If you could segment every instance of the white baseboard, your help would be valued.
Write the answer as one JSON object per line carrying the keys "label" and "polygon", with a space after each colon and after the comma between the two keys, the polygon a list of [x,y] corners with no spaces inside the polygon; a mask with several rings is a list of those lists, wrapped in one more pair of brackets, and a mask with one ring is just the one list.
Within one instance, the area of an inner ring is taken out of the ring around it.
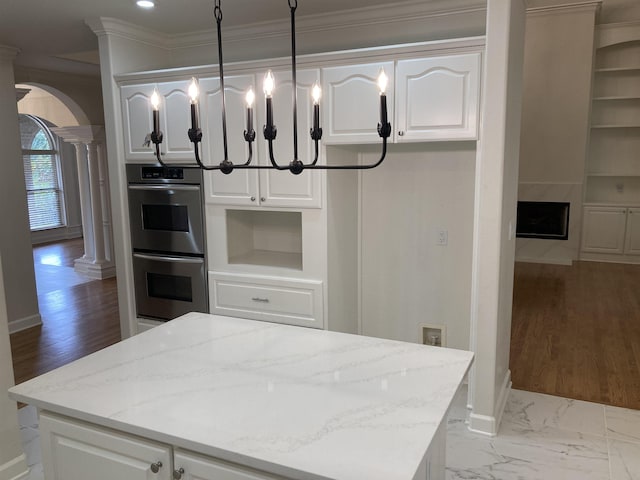
{"label": "white baseboard", "polygon": [[86,261],[82,258],[74,260],[74,270],[79,273],[94,279],[100,280],[117,276],[116,275],[116,269],[114,264],[110,262],[101,264],[91,263],[90,261]]}
{"label": "white baseboard", "polygon": [[83,237],[82,236],[82,228],[81,224],[76,226],[71,226],[31,232],[31,240],[33,245],[53,242]]}
{"label": "white baseboard", "polygon": [[29,475],[29,469],[26,462],[26,457],[23,453],[17,457],[2,465],[0,465],[0,480],[26,480]]}
{"label": "white baseboard", "polygon": [[469,416],[469,430],[478,433],[490,436],[494,436],[497,435],[500,423],[512,385],[511,378],[511,373],[508,369],[503,380],[494,410],[494,415],[492,416],[476,414],[472,412]]}
{"label": "white baseboard", "polygon": [[517,256],[515,259],[516,262],[531,263],[535,263],[556,265],[560,265],[571,266],[574,261],[571,259],[566,259],[562,258],[562,259],[551,258],[537,257],[521,257]]}
{"label": "white baseboard", "polygon": [[12,334],[32,327],[37,326],[42,324],[42,320],[40,314],[40,313],[8,322],[9,333]]}

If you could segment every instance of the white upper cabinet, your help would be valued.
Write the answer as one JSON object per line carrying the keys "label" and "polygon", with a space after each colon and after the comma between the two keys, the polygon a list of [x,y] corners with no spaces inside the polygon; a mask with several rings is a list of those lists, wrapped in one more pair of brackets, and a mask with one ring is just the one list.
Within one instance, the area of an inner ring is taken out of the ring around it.
{"label": "white upper cabinet", "polygon": [[150,103],[150,98],[156,85],[154,82],[149,84],[133,85],[129,85],[121,87],[121,96],[123,120],[125,157],[126,160],[141,161],[149,161],[153,159],[153,145],[146,146],[144,145],[146,138],[153,129],[152,114]]}
{"label": "white upper cabinet", "polygon": [[380,120],[380,93],[378,85],[378,76],[382,67],[390,80],[386,90],[389,122],[393,122],[394,114],[394,62],[380,62],[376,63],[350,66],[331,67],[322,69],[322,85],[323,97],[321,114],[323,127],[323,143],[328,144],[343,144],[376,143],[381,141],[377,131],[377,126]]}
{"label": "white upper cabinet", "polygon": [[[287,170],[282,171],[271,169],[260,170],[260,204],[269,207],[312,207],[319,208],[321,204],[321,180],[323,175],[321,171],[307,171],[295,176]],[[275,88],[273,95],[273,116],[278,132],[273,144],[274,158],[279,165],[287,166],[294,159],[292,77],[291,72],[274,72]],[[313,124],[313,106],[311,92],[314,83],[320,81],[320,71],[316,69],[297,71],[297,89],[298,159],[306,164],[311,163],[315,156],[314,142],[309,135]],[[268,143],[264,138],[262,131],[263,126],[266,122],[266,107],[263,94],[259,94],[258,103],[257,137],[260,141],[260,164],[271,165]],[[319,158],[318,163],[322,163],[323,159]]]}
{"label": "white upper cabinet", "polygon": [[[246,126],[247,112],[245,98],[247,92],[251,87],[257,92],[255,75],[225,76],[225,97],[227,125],[227,142],[228,159],[235,164],[242,164],[247,161],[249,154],[248,143],[243,139]],[[224,159],[224,150],[222,128],[222,104],[220,82],[219,78],[200,79],[200,113],[203,136],[201,147],[201,160],[206,165],[219,165]],[[205,171],[205,190],[207,202],[214,204],[241,205],[259,205],[258,177],[257,170],[245,169],[237,169],[227,176],[219,171]],[[253,143],[253,155],[252,164],[258,164],[257,148],[261,134],[254,108],[254,128],[256,132],[256,139]]]}
{"label": "white upper cabinet", "polygon": [[396,119],[394,128],[397,141],[474,140],[478,137],[481,53],[472,53],[420,59],[398,61],[396,73]]}
{"label": "white upper cabinet", "polygon": [[129,161],[155,161],[155,151],[153,143],[144,145],[153,128],[152,115],[150,100],[153,90],[157,88],[160,98],[160,130],[163,134],[163,141],[160,147],[163,161],[173,163],[193,163],[193,148],[187,134],[190,123],[190,113],[189,100],[187,95],[188,81],[180,81],[122,86],[121,91],[121,96],[123,116],[125,159]]}
{"label": "white upper cabinet", "polygon": [[190,81],[183,80],[173,82],[159,83],[157,87],[161,100],[161,129],[165,135],[161,149],[164,153],[163,161],[194,163],[193,145],[190,141],[187,133],[190,126],[190,101],[187,92]]}

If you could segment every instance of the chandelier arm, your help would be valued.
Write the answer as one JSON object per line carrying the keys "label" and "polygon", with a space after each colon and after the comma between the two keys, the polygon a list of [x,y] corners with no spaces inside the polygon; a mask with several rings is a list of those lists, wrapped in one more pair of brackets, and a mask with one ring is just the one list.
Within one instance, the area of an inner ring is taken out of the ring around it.
{"label": "chandelier arm", "polygon": [[305,169],[320,170],[364,170],[376,168],[378,166],[383,162],[386,156],[387,150],[387,138],[383,137],[382,151],[380,159],[376,162],[372,164],[364,165],[317,165],[313,164],[305,167]]}
{"label": "chandelier arm", "polygon": [[287,170],[290,168],[287,166],[280,166],[277,162],[274,157],[273,146],[273,140],[271,139],[267,139],[268,143],[269,158],[271,163],[271,167],[278,170]]}

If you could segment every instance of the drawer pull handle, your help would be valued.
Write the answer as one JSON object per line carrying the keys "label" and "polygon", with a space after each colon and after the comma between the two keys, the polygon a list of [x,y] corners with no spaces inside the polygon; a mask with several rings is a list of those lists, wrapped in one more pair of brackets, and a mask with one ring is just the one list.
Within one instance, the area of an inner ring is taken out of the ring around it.
{"label": "drawer pull handle", "polygon": [[269,299],[267,298],[256,297],[252,297],[252,301],[256,302],[265,303],[269,303]]}
{"label": "drawer pull handle", "polygon": [[159,472],[160,468],[163,466],[162,462],[158,461],[159,462],[153,463],[150,466],[151,471],[155,474]]}
{"label": "drawer pull handle", "polygon": [[181,480],[185,472],[184,468],[181,468],[177,470],[174,470],[173,475],[174,480]]}

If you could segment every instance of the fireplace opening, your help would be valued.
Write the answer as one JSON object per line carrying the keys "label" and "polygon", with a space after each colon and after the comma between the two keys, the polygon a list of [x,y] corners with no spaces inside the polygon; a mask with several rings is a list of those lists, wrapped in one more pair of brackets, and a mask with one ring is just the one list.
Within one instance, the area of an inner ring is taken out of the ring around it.
{"label": "fireplace opening", "polygon": [[545,239],[568,240],[569,211],[569,202],[546,202],[518,201],[517,212],[517,216],[516,237]]}

